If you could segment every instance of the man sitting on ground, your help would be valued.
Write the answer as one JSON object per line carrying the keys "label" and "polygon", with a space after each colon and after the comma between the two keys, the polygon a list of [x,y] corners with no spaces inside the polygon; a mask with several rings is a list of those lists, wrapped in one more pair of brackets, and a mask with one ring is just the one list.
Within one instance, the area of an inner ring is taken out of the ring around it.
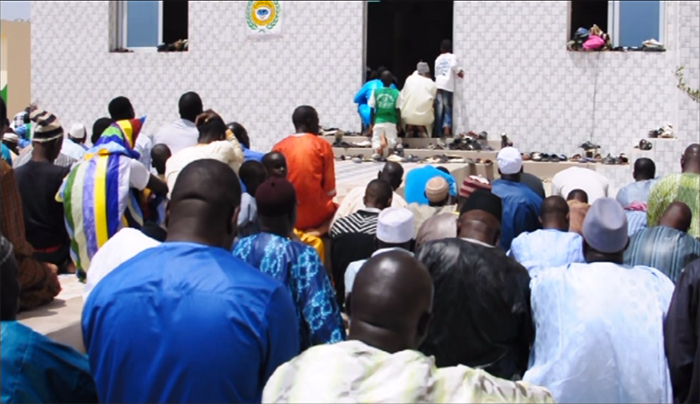
{"label": "man sitting on ground", "polygon": [[349,299],[350,327],[349,341],[313,347],[277,369],[265,387],[263,398],[264,403],[339,402],[358,402],[448,403],[511,402],[554,403],[552,396],[546,389],[520,382],[512,382],[496,378],[484,371],[462,366],[437,369],[433,359],[422,354],[416,350],[427,333],[433,309],[432,303],[434,296],[431,278],[425,267],[409,254],[401,251],[390,251],[371,258],[358,274]]}
{"label": "man sitting on ground", "polygon": [[551,187],[551,194],[566,197],[573,189],[581,189],[585,191],[591,204],[600,198],[608,196],[609,182],[607,178],[601,174],[591,169],[579,167],[571,167],[557,173],[552,179]]}
{"label": "man sitting on ground", "polygon": [[260,224],[258,218],[257,207],[255,197],[258,187],[267,180],[268,176],[267,170],[263,164],[255,160],[248,160],[241,165],[240,174],[241,181],[245,187],[245,192],[242,193],[241,208],[241,212],[238,219],[238,230],[237,239],[260,233]]}
{"label": "man sitting on ground", "polygon": [[646,158],[640,158],[635,161],[633,175],[635,182],[627,185],[619,190],[616,199],[624,208],[634,202],[640,202],[646,204],[648,200],[649,194],[652,187],[656,182],[655,176],[656,168],[653,160]]}
{"label": "man sitting on ground", "polygon": [[[394,162],[387,162],[376,178],[386,180],[391,186],[393,190],[392,202],[391,207],[399,207],[406,208],[408,205],[403,197],[396,192],[401,187],[404,170],[400,163]],[[338,220],[343,217],[350,215],[365,207],[364,203],[364,199],[366,187],[362,186],[353,189],[344,197],[334,216],[331,226]]]}
{"label": "man sitting on ground", "polygon": [[17,316],[20,288],[18,277],[19,267],[14,259],[10,242],[0,235],[1,309],[0,365],[2,376],[0,382],[2,403],[93,403],[99,401],[87,358],[70,347],[53,341],[17,321]]}
{"label": "man sitting on ground", "polygon": [[498,152],[497,158],[498,168],[500,179],[493,182],[492,192],[501,198],[503,205],[503,218],[502,222],[500,246],[507,252],[510,248],[512,240],[524,232],[532,232],[542,228],[539,219],[542,199],[528,187],[521,183],[520,175],[523,171],[523,161],[520,152],[512,147],[507,147]]}
{"label": "man sitting on ground", "polygon": [[342,305],[345,294],[343,279],[346,269],[351,262],[369,258],[376,249],[375,241],[378,217],[381,211],[391,206],[392,198],[392,189],[388,182],[380,179],[375,179],[369,183],[366,189],[364,201],[365,208],[358,211],[335,222],[331,230],[332,271],[338,302]]}
{"label": "man sitting on ground", "polygon": [[[297,199],[294,187],[285,179],[272,177],[257,188],[255,197],[261,229],[260,233],[240,239],[234,246],[233,255],[287,285],[295,303],[300,335],[299,339],[301,352],[313,345],[338,342],[345,339],[345,330],[332,285],[316,251],[307,245],[288,239],[296,219]],[[259,163],[253,160],[243,164]]]}
{"label": "man sitting on ground", "polygon": [[168,208],[168,238],[165,242],[142,253],[121,265],[96,285],[83,308],[82,329],[85,344],[101,402],[260,402],[262,390],[268,378],[277,367],[299,353],[298,329],[294,305],[287,287],[232,255],[230,249],[236,232],[241,193],[239,179],[225,163],[203,158],[187,165],[179,175]]}
{"label": "man sitting on ground", "polygon": [[[377,250],[371,255],[373,257],[388,251],[401,251],[412,254],[413,249],[412,236],[414,232],[414,221],[413,214],[410,210],[403,208],[387,208],[380,213],[377,221],[376,244]],[[367,260],[366,259],[353,262],[349,264],[344,274],[345,298],[351,293],[354,281],[358,273]]]}
{"label": "man sitting on ground", "polygon": [[336,194],[335,161],[331,144],[319,137],[320,130],[318,113],[312,106],[300,106],[295,109],[292,118],[296,133],[282,140],[273,147],[273,152],[279,152],[285,156],[289,171],[288,179],[294,185],[299,201],[297,222],[295,228],[313,236],[320,237],[327,234],[332,219],[337,209],[337,205],[332,201]]}
{"label": "man sitting on ground", "polygon": [[588,196],[586,192],[580,189],[573,189],[567,196],[567,203],[569,206],[570,214],[569,223],[570,221],[569,231],[582,235],[582,228],[585,217],[590,207],[588,200]]}
{"label": "man sitting on ground", "polygon": [[617,403],[671,403],[672,398],[668,367],[663,347],[663,324],[673,291],[673,283],[657,269],[639,266],[631,267],[623,266],[623,253],[628,243],[626,216],[622,207],[614,198],[599,198],[590,208],[583,225],[583,252],[587,263],[576,263],[561,267],[544,269],[532,282],[532,294],[533,322],[536,326],[536,336],[531,364],[523,380],[550,388],[557,402],[590,403],[594,402]]}
{"label": "man sitting on ground", "polygon": [[697,197],[700,195],[700,144],[694,143],[687,147],[681,159],[681,165],[682,173],[676,173],[668,175],[656,183],[652,188],[649,195],[647,215],[648,219],[648,226],[652,227],[657,225],[661,216],[672,202],[677,201],[685,203],[690,209],[692,213],[692,219],[691,226],[688,232],[692,237],[700,238],[700,198]]}
{"label": "man sitting on ground", "polygon": [[433,322],[426,339],[420,349],[424,354],[435,356],[437,367],[454,366],[460,364],[484,369],[496,377],[518,380],[527,368],[530,346],[534,338],[534,332],[530,308],[529,276],[527,270],[496,247],[500,238],[502,203],[499,197],[487,191],[476,190],[462,207],[458,228],[459,238],[447,239],[426,243],[416,252],[416,256],[428,269],[435,285],[435,310]]}
{"label": "man sitting on ground", "polygon": [[177,120],[159,129],[153,137],[153,144],[165,144],[171,151],[173,155],[188,147],[197,145],[199,136],[199,132],[195,123],[197,116],[203,113],[203,104],[199,95],[195,92],[186,92],[180,98],[178,104],[180,119]]}
{"label": "man sitting on ground", "polygon": [[67,134],[66,138],[63,142],[60,152],[78,161],[81,161],[87,149],[84,144],[86,140],[87,134],[85,125],[78,123],[72,125]]}
{"label": "man sitting on ground", "polygon": [[560,196],[550,196],[542,202],[540,220],[543,228],[530,233],[524,233],[513,240],[508,255],[516,260],[527,269],[532,278],[542,269],[567,265],[573,263],[585,263],[582,251],[583,238],[577,233],[569,232],[569,207],[566,201]]}
{"label": "man sitting on ground", "polygon": [[433,166],[427,165],[428,166],[418,167],[411,170],[407,173],[406,177],[404,193],[407,204],[415,203],[427,205],[429,202],[425,193],[425,188],[428,181],[437,176],[444,178],[449,183],[449,194],[455,198],[458,194],[457,183],[453,176]]}
{"label": "man sitting on ground", "polygon": [[237,140],[241,146],[243,150],[245,162],[246,161],[252,160],[260,162],[265,154],[257,151],[251,150],[250,141],[246,128],[238,122],[231,122],[227,124],[228,128]]}
{"label": "man sitting on ground", "polygon": [[445,179],[441,177],[435,177],[426,182],[425,193],[428,200],[428,205],[423,205],[416,203],[411,203],[408,207],[414,214],[415,225],[414,226],[415,231],[414,238],[417,237],[418,231],[424,222],[435,215],[442,213],[451,213],[455,211],[456,205],[453,197],[449,195],[449,185]]}
{"label": "man sitting on ground", "polygon": [[681,202],[673,202],[668,207],[660,219],[658,226],[647,228],[637,233],[630,239],[630,243],[624,254],[624,264],[632,266],[639,265],[648,266],[657,269],[665,274],[675,283],[678,279],[683,268],[692,261],[700,257],[700,242],[687,234],[693,216],[687,205]]}

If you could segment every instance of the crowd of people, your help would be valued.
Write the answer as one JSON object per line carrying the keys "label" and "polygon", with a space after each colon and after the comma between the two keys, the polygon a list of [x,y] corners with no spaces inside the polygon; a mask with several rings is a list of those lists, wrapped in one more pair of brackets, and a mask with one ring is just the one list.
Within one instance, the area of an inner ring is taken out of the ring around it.
{"label": "crowd of people", "polygon": [[[700,144],[689,144],[681,159],[680,172],[657,178],[653,161],[642,158],[634,162],[634,181],[611,197],[607,179],[594,171],[577,167],[556,174],[549,197],[540,179],[524,172],[521,152],[510,146],[498,151],[499,180],[470,175],[460,184],[446,168],[427,165],[406,171],[398,162],[387,162],[366,186],[354,189],[337,203],[334,153],[329,142],[321,137],[318,115],[312,106],[298,106],[292,113],[293,132],[266,153],[253,150],[245,127],[205,108],[198,94],[189,91],[179,99],[179,119],[150,135],[141,133],[145,123],[125,96],[108,103],[109,116],[95,120],[87,147],[88,128],[76,123],[67,132],[57,116],[34,105],[18,114],[11,126],[2,103],[3,145],[15,155],[2,162],[0,261],[2,265],[2,402],[644,402],[698,402],[700,398],[700,299]],[[17,313],[47,304],[60,292],[59,274],[75,274],[85,285],[81,327],[86,356],[17,322]]]}

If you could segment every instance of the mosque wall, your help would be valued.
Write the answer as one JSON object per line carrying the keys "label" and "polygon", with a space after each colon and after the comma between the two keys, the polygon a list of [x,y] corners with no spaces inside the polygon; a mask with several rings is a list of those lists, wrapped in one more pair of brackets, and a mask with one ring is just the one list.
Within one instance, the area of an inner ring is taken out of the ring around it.
{"label": "mosque wall", "polygon": [[[90,124],[95,117],[107,115],[107,102],[117,94],[130,97],[138,114],[148,114],[146,133],[177,118],[177,99],[184,91],[195,90],[202,96],[206,108],[214,108],[227,119],[240,121],[248,128],[254,148],[265,150],[292,131],[291,114],[296,105],[307,104],[317,107],[323,125],[355,130],[359,122],[352,99],[364,79],[363,40],[364,5],[361,1],[283,2],[284,15],[282,36],[251,40],[246,33],[246,2],[189,2],[189,51],[172,53],[109,53],[113,35],[115,2],[96,2],[32,2],[32,97],[68,124],[78,121]],[[602,153],[625,153],[633,159],[644,154],[655,159],[660,175],[678,169],[679,156],[686,145],[700,137],[700,106],[677,88],[676,66],[685,65],[685,82],[692,88],[700,87],[700,2],[666,1],[665,52],[567,52],[569,2],[471,2],[455,2],[454,47],[467,73],[457,90],[455,105],[456,131],[487,130],[493,138],[506,131],[521,150],[572,154],[580,150],[576,147],[588,138],[602,146]],[[669,123],[676,129],[677,140],[653,140],[654,150],[645,153],[632,149],[649,131]],[[601,171],[619,185],[631,181],[631,167],[602,167]]]}
{"label": "mosque wall", "polygon": [[227,119],[240,121],[249,131],[252,147],[267,151],[280,139],[293,132],[291,116],[295,106],[306,104],[314,106],[318,111],[323,125],[359,129],[359,121],[352,100],[364,77],[363,56],[363,3],[358,1],[334,2],[282,2],[283,10],[281,36],[274,38],[248,38],[246,30],[246,2],[212,1],[189,3],[189,50],[185,52],[159,53],[109,53],[114,34],[115,2],[53,2],[35,1],[31,8],[32,34],[32,99],[40,101],[43,107],[54,113],[66,124],[82,122],[89,126],[98,117],[107,115],[107,103],[115,96],[124,95],[130,98],[137,113],[148,115],[144,131],[148,133],[178,118],[177,103],[181,93],[193,90],[201,95],[205,107],[214,109]]}
{"label": "mosque wall", "polygon": [[[568,37],[568,1],[519,2],[515,1],[478,2],[455,2],[454,52],[460,56],[466,72],[465,79],[457,90],[456,121],[459,130],[486,130],[492,137],[506,131],[520,150],[571,154],[582,151],[577,146],[590,138],[602,147],[603,155],[624,153],[633,158],[646,155],[657,161],[657,172],[666,173],[679,170],[679,158],[685,146],[700,139],[700,106],[677,88],[676,67],[682,65],[687,86],[698,89],[700,83],[700,2],[666,1],[665,52],[573,52],[565,50]],[[652,140],[654,148],[651,152],[635,153],[633,147],[652,130],[669,123],[676,129],[677,140]],[[600,171],[618,185],[631,181],[632,168],[601,166]]]}

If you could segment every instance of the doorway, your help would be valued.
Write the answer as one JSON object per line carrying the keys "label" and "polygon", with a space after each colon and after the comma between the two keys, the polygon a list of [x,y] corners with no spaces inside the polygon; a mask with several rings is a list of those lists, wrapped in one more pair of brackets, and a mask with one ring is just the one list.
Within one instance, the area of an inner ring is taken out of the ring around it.
{"label": "doorway", "polygon": [[365,51],[366,63],[369,69],[374,70],[381,66],[388,68],[396,78],[396,85],[401,89],[406,78],[415,71],[417,63],[421,60],[429,64],[432,72],[434,68],[434,61],[440,53],[439,49],[442,39],[452,39],[454,1],[417,1],[381,0],[367,2],[367,35]]}

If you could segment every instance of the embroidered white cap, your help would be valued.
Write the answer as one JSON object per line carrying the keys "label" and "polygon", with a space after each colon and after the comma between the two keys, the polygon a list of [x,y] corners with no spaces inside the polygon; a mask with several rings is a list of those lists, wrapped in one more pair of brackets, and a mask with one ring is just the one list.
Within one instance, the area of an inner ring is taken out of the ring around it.
{"label": "embroidered white cap", "polygon": [[395,244],[400,244],[408,242],[413,239],[414,233],[414,215],[409,209],[403,208],[395,208],[391,207],[383,210],[378,216],[377,231],[376,235],[379,240],[386,243]]}
{"label": "embroidered white cap", "polygon": [[86,127],[82,124],[78,123],[74,123],[71,127],[68,133],[69,136],[76,139],[82,139],[86,137]]}
{"label": "embroidered white cap", "polygon": [[498,167],[502,174],[510,175],[519,173],[522,169],[523,163],[522,157],[518,149],[511,147],[507,147],[502,149],[501,149],[497,155],[497,161]]}

